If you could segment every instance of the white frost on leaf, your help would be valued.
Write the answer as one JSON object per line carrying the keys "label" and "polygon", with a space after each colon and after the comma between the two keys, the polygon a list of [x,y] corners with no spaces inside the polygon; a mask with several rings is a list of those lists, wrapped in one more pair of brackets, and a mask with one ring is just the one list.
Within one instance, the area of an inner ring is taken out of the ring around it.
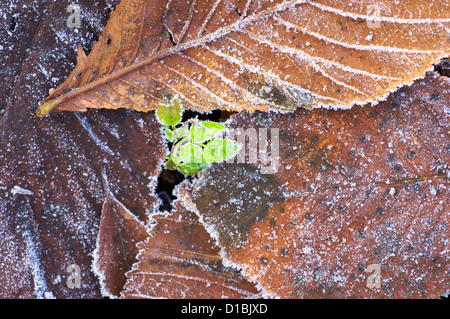
{"label": "white frost on leaf", "polygon": [[16,185],[10,190],[11,194],[16,195],[18,194],[23,195],[32,196],[35,194],[31,191]]}

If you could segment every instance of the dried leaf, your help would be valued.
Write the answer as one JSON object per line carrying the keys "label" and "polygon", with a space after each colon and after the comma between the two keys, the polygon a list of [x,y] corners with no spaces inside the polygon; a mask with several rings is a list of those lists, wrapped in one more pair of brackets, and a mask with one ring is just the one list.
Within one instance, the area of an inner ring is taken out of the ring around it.
{"label": "dried leaf", "polygon": [[449,28],[450,24],[450,9],[447,1],[376,1],[366,0],[358,2],[330,0],[222,1],[122,0],[113,13],[107,26],[87,58],[80,52],[81,61],[65,82],[44,100],[37,113],[42,116],[54,111],[83,111],[89,108],[128,108],[140,111],[152,110],[169,97],[178,95],[186,107],[198,110],[210,110],[216,108],[227,110],[291,110],[299,106],[309,107],[326,106],[337,108],[347,108],[355,104],[377,101],[398,87],[420,77],[442,58],[450,54]]}
{"label": "dried leaf", "polygon": [[[201,173],[191,186],[180,190],[186,206],[200,215],[210,233],[220,244],[225,261],[238,266],[253,281],[257,282],[271,295],[286,298],[436,298],[450,290],[449,255],[449,174],[450,144],[448,107],[446,102],[450,100],[450,79],[431,73],[425,78],[393,95],[386,101],[373,108],[359,107],[344,111],[319,110],[309,111],[299,110],[290,114],[250,113],[244,112],[233,117],[230,126],[246,129],[279,128],[279,171],[275,174],[261,174],[254,164],[218,164]],[[373,281],[374,271],[380,271],[381,279]]]}
{"label": "dried leaf", "polygon": [[137,251],[136,243],[143,241],[148,237],[147,228],[142,222],[117,200],[110,195],[105,200],[103,205],[96,250],[94,254],[94,267],[95,271],[99,276],[103,295],[111,297],[119,297],[126,281],[125,273],[129,270],[136,260]]}
{"label": "dried leaf", "polygon": [[139,261],[127,275],[128,279],[125,289],[122,294],[122,298],[191,298],[195,299],[216,298],[253,298],[260,297],[254,284],[247,281],[238,271],[224,266],[219,255],[219,249],[214,243],[198,219],[196,215],[185,210],[176,203],[177,209],[170,214],[154,216],[156,224],[152,230],[152,235],[146,241],[139,244],[140,252],[138,256]]}

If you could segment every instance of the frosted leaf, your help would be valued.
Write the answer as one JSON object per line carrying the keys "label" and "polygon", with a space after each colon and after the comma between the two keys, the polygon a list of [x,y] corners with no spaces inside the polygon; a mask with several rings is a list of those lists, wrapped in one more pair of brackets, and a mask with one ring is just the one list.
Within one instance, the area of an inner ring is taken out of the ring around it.
{"label": "frosted leaf", "polygon": [[178,299],[182,298],[195,299],[202,299],[213,298],[217,299],[232,298],[256,298],[260,295],[254,284],[247,281],[237,270],[226,267],[222,264],[218,248],[198,219],[196,215],[181,208],[178,202],[175,202],[176,209],[169,215],[155,215],[155,224],[149,237],[139,244],[140,251],[138,256],[139,260],[127,274],[128,279],[124,290],[121,295],[122,298],[165,298]]}
{"label": "frosted leaf", "polygon": [[[360,2],[329,0],[311,1],[285,0],[243,1],[239,0],[203,2],[187,0],[180,1],[160,0],[141,1],[123,0],[111,15],[111,19],[88,57],[81,51],[78,65],[68,79],[44,100],[38,111],[40,117],[54,111],[83,111],[89,108],[127,108],[139,111],[153,110],[168,97],[179,96],[186,108],[204,111],[215,109],[239,111],[270,110],[291,111],[298,107],[317,107],[348,108],[356,104],[377,103],[399,87],[421,77],[437,62],[450,54],[448,35],[450,24],[448,1],[373,1],[365,0]],[[127,16],[127,24],[121,21]],[[65,94],[68,88],[75,90]]]}
{"label": "frosted leaf", "polygon": [[[236,114],[227,123],[228,128],[279,128],[279,170],[271,174],[262,174],[256,169],[261,162],[216,164],[207,169],[188,187],[182,200],[186,207],[200,216],[211,236],[217,240],[225,263],[236,266],[251,280],[258,283],[270,296],[285,298],[436,298],[446,293],[450,287],[449,258],[450,243],[448,225],[450,220],[449,195],[449,118],[444,109],[450,99],[450,80],[431,72],[424,80],[418,80],[410,87],[402,89],[375,107],[355,107],[350,110],[299,110],[289,114],[261,112]],[[377,268],[381,273],[381,279],[373,284],[379,288],[371,287],[369,279]],[[249,143],[244,149],[256,146]]]}

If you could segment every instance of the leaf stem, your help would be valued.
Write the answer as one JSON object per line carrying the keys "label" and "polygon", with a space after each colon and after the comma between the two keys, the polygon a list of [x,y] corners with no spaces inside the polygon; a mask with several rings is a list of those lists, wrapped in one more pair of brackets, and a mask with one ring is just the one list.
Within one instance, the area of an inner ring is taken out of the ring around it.
{"label": "leaf stem", "polygon": [[36,111],[36,115],[39,117],[43,117],[51,113],[61,102],[61,98],[57,98],[41,105]]}

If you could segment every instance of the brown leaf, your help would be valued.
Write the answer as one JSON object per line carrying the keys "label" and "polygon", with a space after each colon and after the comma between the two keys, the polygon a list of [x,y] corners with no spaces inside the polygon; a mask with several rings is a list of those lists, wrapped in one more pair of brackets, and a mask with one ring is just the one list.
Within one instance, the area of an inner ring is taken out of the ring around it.
{"label": "brown leaf", "polygon": [[[284,298],[436,298],[450,289],[449,232],[450,211],[449,206],[449,150],[450,144],[448,108],[447,104],[450,99],[450,80],[431,72],[425,79],[403,89],[375,107],[357,107],[346,111],[316,110],[310,111],[298,110],[292,114],[250,113],[244,112],[233,117],[230,126],[244,129],[279,128],[279,169],[274,175],[263,174],[252,164],[222,164],[213,166],[205,172],[188,188],[181,191],[186,206],[200,215],[210,233],[221,245],[226,262],[235,263],[253,281],[257,282],[270,294]],[[382,273],[375,287],[369,286],[376,268]],[[267,198],[272,198],[272,206],[266,205]]]}
{"label": "brown leaf", "polygon": [[83,111],[89,108],[128,108],[140,111],[153,110],[169,96],[180,95],[186,107],[199,110],[210,110],[216,108],[235,111],[276,109],[291,110],[299,106],[311,107],[324,106],[347,108],[355,104],[377,101],[398,87],[421,76],[442,58],[450,54],[449,28],[450,24],[450,8],[446,1],[365,1],[359,2],[330,0],[222,1],[123,0],[113,13],[108,24],[86,60],[80,50],[81,61],[63,84],[44,100],[37,113],[42,116],[54,111]]}
{"label": "brown leaf", "polygon": [[[166,152],[166,146],[160,135],[160,127],[153,114],[139,114],[126,111],[93,111],[88,114],[56,114],[52,118],[37,119],[34,111],[38,103],[48,92],[53,82],[65,78],[72,68],[78,42],[88,51],[92,44],[95,33],[101,31],[102,19],[107,19],[106,1],[81,0],[77,2],[86,16],[77,33],[66,25],[69,13],[65,10],[71,1],[12,0],[0,2],[2,28],[9,31],[0,33],[0,42],[2,46],[0,73],[5,76],[2,80],[0,107],[5,107],[0,114],[0,243],[0,298],[101,298],[100,285],[92,269],[92,253],[95,248],[103,201],[108,195],[102,183],[104,172],[108,174],[111,194],[145,223],[149,212],[154,210],[157,200],[152,192]],[[69,277],[67,266],[75,263],[81,268],[80,288],[71,288],[66,284]]]}
{"label": "brown leaf", "polygon": [[116,199],[108,195],[103,205],[99,232],[97,242],[97,247],[94,253],[94,266],[95,272],[99,275],[103,295],[111,297],[119,297],[120,293],[125,285],[126,279],[125,273],[129,270],[136,260],[137,251],[136,243],[143,241],[148,237],[147,228],[143,223]]}
{"label": "brown leaf", "polygon": [[238,271],[224,266],[219,255],[219,249],[214,243],[198,219],[196,215],[185,210],[176,203],[177,209],[170,214],[160,215],[155,215],[155,224],[152,230],[152,235],[145,241],[139,244],[140,252],[138,256],[139,261],[127,275],[128,279],[121,298],[169,298],[173,299],[184,298],[200,299],[211,298],[255,298],[260,296],[254,284],[247,281]]}

